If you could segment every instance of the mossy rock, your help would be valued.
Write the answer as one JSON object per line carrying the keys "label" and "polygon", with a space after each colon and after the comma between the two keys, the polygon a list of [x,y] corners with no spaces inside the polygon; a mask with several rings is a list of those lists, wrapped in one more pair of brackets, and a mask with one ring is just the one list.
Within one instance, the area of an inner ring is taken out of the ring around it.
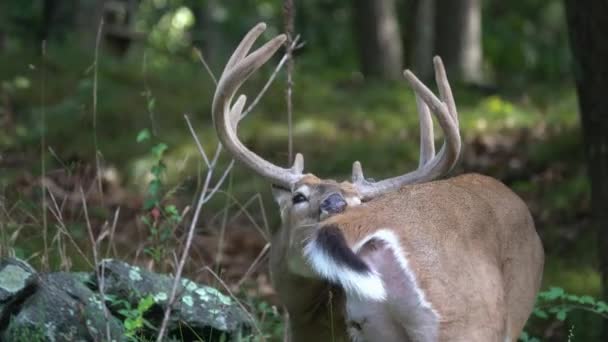
{"label": "mossy rock", "polygon": [[[25,342],[48,341],[124,341],[124,333],[121,322],[114,317],[108,314],[107,325],[103,304],[99,296],[91,290],[76,277],[69,273],[60,272],[46,275],[40,277],[36,291],[24,300],[11,314],[8,326],[3,333],[3,341]],[[107,339],[107,329],[109,329],[111,338]]]}
{"label": "mossy rock", "polygon": [[[198,284],[184,277],[180,282],[168,327],[168,332],[191,333],[195,336],[205,336],[205,341],[221,340],[222,336],[235,339],[242,333],[250,330],[251,323],[244,312],[233,299],[214,288]],[[174,278],[161,274],[157,274],[121,261],[108,259],[101,262],[99,274],[104,274],[104,291],[109,297],[128,301],[131,307],[136,307],[141,299],[151,296],[155,303],[146,313],[145,317],[153,326],[157,327],[161,324],[164,312],[168,304]],[[109,305],[116,311],[121,308]]]}

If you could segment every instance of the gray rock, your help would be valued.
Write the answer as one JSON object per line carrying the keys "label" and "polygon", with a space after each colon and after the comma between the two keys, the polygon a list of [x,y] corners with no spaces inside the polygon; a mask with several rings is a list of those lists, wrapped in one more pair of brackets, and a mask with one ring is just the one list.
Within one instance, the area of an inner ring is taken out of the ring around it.
{"label": "gray rock", "polygon": [[[22,303],[19,310],[14,313],[7,328],[3,334],[3,340],[13,341],[108,341],[106,333],[106,321],[103,310],[103,304],[99,296],[92,291],[76,277],[69,273],[51,273],[41,277],[37,290]],[[111,341],[121,341],[125,338],[121,322],[110,314],[108,324],[111,336]]]}
{"label": "gray rock", "polygon": [[37,284],[37,272],[26,262],[18,259],[10,258],[5,258],[0,263],[0,322],[5,322],[8,318],[14,307],[24,300],[29,295],[34,292]]}
{"label": "gray rock", "polygon": [[[169,331],[190,331],[209,340],[218,339],[222,333],[236,338],[240,332],[250,328],[250,323],[247,317],[234,300],[214,288],[200,285],[184,277],[181,282],[178,292],[178,297],[174,305],[169,325]],[[155,304],[147,318],[154,326],[160,326],[164,311],[167,306],[173,282],[173,278],[164,275],[160,275],[120,261],[110,259],[102,261],[99,272],[104,274],[104,292],[109,295],[126,300],[135,308],[141,299],[151,295],[154,299]]]}

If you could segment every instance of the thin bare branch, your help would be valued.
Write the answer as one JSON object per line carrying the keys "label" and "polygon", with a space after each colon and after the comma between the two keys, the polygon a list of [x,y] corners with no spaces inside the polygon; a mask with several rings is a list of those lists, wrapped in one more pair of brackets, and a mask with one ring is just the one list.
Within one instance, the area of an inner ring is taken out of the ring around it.
{"label": "thin bare branch", "polygon": [[94,268],[97,279],[98,289],[101,296],[102,307],[105,321],[106,333],[106,338],[110,341],[112,340],[111,331],[110,333],[109,315],[108,310],[105,304],[105,277],[103,273],[104,267],[101,267],[102,271],[100,273],[100,267],[98,255],[98,245],[94,235],[88,212],[88,209],[84,192],[82,188],[83,187],[79,187],[80,195],[81,193],[82,204],[85,216],[85,220],[90,241],[91,242],[93,255],[95,266]]}
{"label": "thin bare branch", "polygon": [[209,160],[205,151],[196,134],[187,114],[185,114],[184,117],[187,123],[189,129],[195,141],[197,147],[208,169],[210,166]]}
{"label": "thin bare branch", "polygon": [[88,256],[85,254],[69,232],[67,228],[63,219],[63,215],[62,215],[54,195],[53,193],[49,193],[54,206],[55,206],[55,210],[49,206],[49,210],[54,217],[57,222],[57,227],[61,233],[67,237],[70,241],[78,253],[82,258],[91,268],[95,268],[95,265],[90,261]]}
{"label": "thin bare branch", "polygon": [[287,162],[290,166],[293,161],[293,104],[292,100],[293,86],[293,71],[294,67],[293,48],[292,40],[293,38],[295,22],[295,11],[294,0],[284,0],[284,4],[283,8],[285,33],[287,37],[286,46],[287,44],[286,56],[288,56],[287,67],[286,105],[287,109],[288,139],[288,158]]}
{"label": "thin bare branch", "polygon": [[[247,309],[241,302],[233,293],[224,281],[210,268],[210,267],[206,266],[201,269],[207,270],[222,286],[226,290],[230,296],[244,312],[253,323],[254,321],[254,327],[260,337],[263,337],[263,334],[258,325],[255,319]],[[159,342],[161,341],[156,341]]]}
{"label": "thin bare branch", "polygon": [[196,207],[188,232],[185,245],[175,274],[173,283],[167,306],[165,310],[163,320],[157,338],[157,342],[161,342],[163,341],[173,305],[175,301],[182,274],[192,243],[196,226],[200,215],[213,173],[215,165],[215,162],[219,156],[219,147],[214,162],[211,163],[211,167],[208,169],[205,181],[197,203]]}
{"label": "thin bare branch", "polygon": [[235,287],[240,288],[244,281],[248,278],[255,268],[266,255],[271,245],[269,241],[260,252],[258,255],[238,282],[237,283]]}
{"label": "thin bare branch", "polygon": [[110,233],[108,245],[106,252],[106,257],[109,257],[111,251],[113,252],[115,257],[117,254],[116,247],[114,242],[114,238],[118,220],[120,213],[120,207],[118,207],[115,212],[113,222],[110,231]]}
{"label": "thin bare branch", "polygon": [[215,194],[224,182],[227,176],[228,176],[234,165],[234,159],[232,159],[222,175],[214,187],[208,194],[204,199],[204,203],[208,202]]}
{"label": "thin bare branch", "polygon": [[101,163],[100,159],[98,146],[97,127],[97,116],[98,94],[98,72],[99,52],[102,33],[104,25],[104,21],[102,17],[99,24],[96,37],[94,57],[93,82],[93,102],[92,106],[93,116],[93,129],[94,149],[96,165],[96,175],[98,190],[100,198],[103,203],[103,192],[101,172]]}
{"label": "thin bare branch", "polygon": [[205,68],[213,82],[217,87],[217,79],[205,59],[202,53],[199,49],[195,48],[195,52],[196,52],[199,59]]}
{"label": "thin bare branch", "polygon": [[[288,52],[286,52],[281,59],[275,68],[273,72],[261,90],[255,98],[243,113],[241,116],[241,119],[248,115],[255,107],[259,102],[275,79],[279,72],[288,60],[289,58]],[[291,51],[294,51],[301,46],[299,43],[300,36],[298,34],[290,46]]]}
{"label": "thin bare branch", "polygon": [[[46,41],[42,41],[41,49],[42,51],[41,74],[42,74],[41,91],[42,110],[41,113],[41,158],[41,177],[46,177],[46,156],[45,152],[46,148],[46,73]],[[43,183],[42,188],[42,207],[43,233],[42,231],[43,239],[43,253],[42,268],[47,271],[49,270],[48,232],[47,209],[47,200],[46,196],[47,188]]]}

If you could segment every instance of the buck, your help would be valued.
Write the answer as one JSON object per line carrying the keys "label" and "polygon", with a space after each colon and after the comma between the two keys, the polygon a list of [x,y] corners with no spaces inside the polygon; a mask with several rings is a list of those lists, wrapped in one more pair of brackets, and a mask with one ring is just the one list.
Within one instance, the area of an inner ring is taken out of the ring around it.
{"label": "buck", "polygon": [[[214,95],[212,113],[219,140],[233,157],[272,183],[274,196],[279,205],[282,225],[273,237],[270,260],[272,280],[278,294],[290,316],[290,338],[297,341],[516,341],[532,309],[541,280],[544,258],[543,249],[528,208],[520,198],[497,180],[477,174],[469,174],[438,180],[446,175],[458,160],[461,144],[456,106],[441,59],[435,56],[434,63],[439,98],[409,71],[404,72],[416,95],[421,130],[419,167],[414,171],[380,181],[365,179],[360,162],[354,162],[351,181],[338,182],[303,173],[303,157],[298,154],[292,167],[283,168],[268,162],[245,147],[237,138],[237,128],[247,98],[243,94],[233,103],[233,98],[244,81],[270,58],[285,41],[284,35],[277,36],[250,54],[251,47],[265,29],[265,24],[258,24],[242,40],[225,66]],[[444,141],[439,153],[435,152],[431,112],[443,131]]]}

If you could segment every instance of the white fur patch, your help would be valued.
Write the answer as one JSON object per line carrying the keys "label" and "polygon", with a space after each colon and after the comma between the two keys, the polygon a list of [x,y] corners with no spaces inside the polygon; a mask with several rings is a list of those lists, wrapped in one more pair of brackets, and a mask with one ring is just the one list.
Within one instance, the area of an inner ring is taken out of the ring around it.
{"label": "white fur patch", "polygon": [[340,284],[348,295],[355,295],[361,298],[376,301],[384,301],[386,297],[384,285],[379,275],[374,272],[368,273],[357,272],[349,268],[339,264],[332,258],[316,243],[316,239],[314,239],[306,245],[304,249],[304,254],[310,263],[312,268],[322,277],[330,281]]}
{"label": "white fur patch", "polygon": [[358,197],[354,196],[352,197],[347,197],[346,200],[347,203],[350,207],[357,206],[361,204],[361,199]]}
{"label": "white fur patch", "polygon": [[306,197],[307,199],[310,195],[310,191],[311,193],[309,186],[304,184],[305,185],[302,185],[296,189],[295,189],[294,193],[300,193]]}
{"label": "white fur patch", "polygon": [[414,285],[414,291],[422,307],[429,309],[438,317],[439,317],[438,313],[433,308],[430,302],[426,298],[424,293],[419,287],[417,283],[415,274],[409,266],[409,263],[402,248],[398,238],[392,230],[388,229],[380,229],[360,240],[353,248],[355,252],[356,252],[369,241],[373,239],[381,240],[386,243],[388,247],[393,253],[396,258],[399,265],[408,278],[411,280]]}

